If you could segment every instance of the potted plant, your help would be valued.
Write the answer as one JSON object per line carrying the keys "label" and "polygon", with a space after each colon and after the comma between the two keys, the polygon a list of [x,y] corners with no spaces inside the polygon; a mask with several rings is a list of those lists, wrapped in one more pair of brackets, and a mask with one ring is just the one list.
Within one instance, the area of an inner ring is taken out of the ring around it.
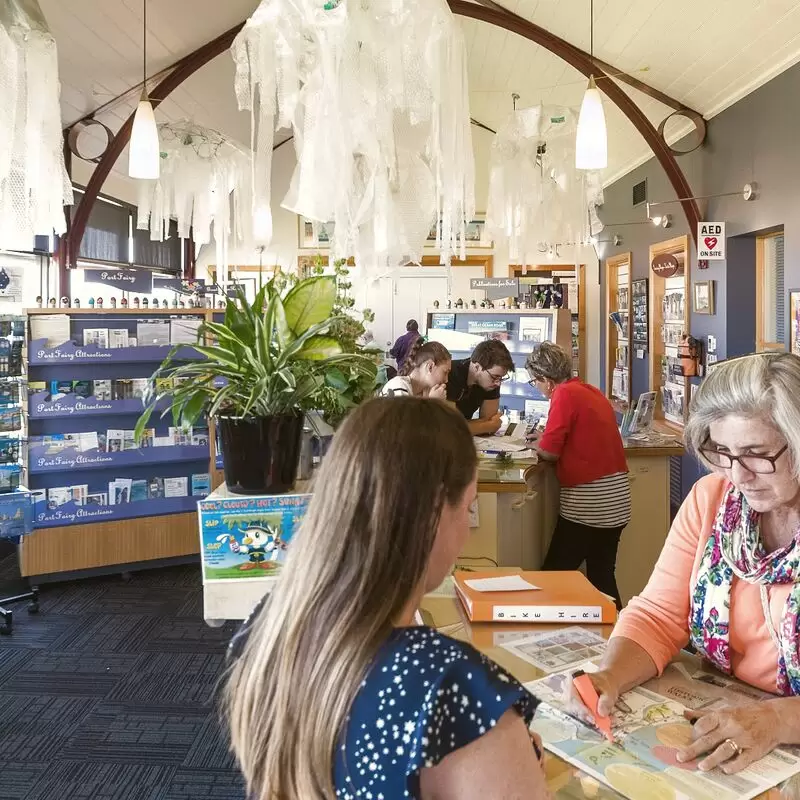
{"label": "potted plant", "polygon": [[204,412],[219,425],[226,484],[231,492],[245,494],[274,494],[290,490],[297,470],[304,413],[321,407],[331,373],[347,372],[375,382],[376,366],[371,360],[358,352],[345,352],[332,333],[342,316],[333,313],[337,295],[336,277],[316,276],[299,281],[282,297],[275,279],[264,285],[250,304],[240,286],[235,299],[228,299],[223,323],[205,322],[199,327],[198,340],[207,342],[196,346],[203,360],[179,361],[178,348],[173,348],[154,375],[145,398],[145,409],[135,427],[138,440],[158,403],[166,398],[175,424],[193,425]]}

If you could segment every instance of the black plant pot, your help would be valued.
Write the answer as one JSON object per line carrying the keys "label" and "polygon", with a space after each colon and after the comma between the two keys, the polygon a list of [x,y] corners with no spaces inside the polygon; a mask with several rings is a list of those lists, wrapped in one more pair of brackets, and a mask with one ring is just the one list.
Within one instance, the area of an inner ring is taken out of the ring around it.
{"label": "black plant pot", "polygon": [[247,495],[280,494],[289,491],[293,486],[298,466],[304,417],[301,413],[276,416],[248,418],[244,419],[221,416],[218,421],[223,458],[225,480],[228,490],[234,493]]}

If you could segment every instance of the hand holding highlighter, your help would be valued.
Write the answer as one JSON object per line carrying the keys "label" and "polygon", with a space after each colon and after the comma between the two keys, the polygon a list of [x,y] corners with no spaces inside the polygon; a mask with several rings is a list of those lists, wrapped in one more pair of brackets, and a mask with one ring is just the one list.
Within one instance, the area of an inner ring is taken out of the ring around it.
{"label": "hand holding highlighter", "polygon": [[589,676],[582,670],[578,670],[572,674],[573,684],[583,703],[592,715],[596,726],[609,742],[615,742],[611,728],[611,721],[609,716],[603,716],[598,713],[599,696]]}

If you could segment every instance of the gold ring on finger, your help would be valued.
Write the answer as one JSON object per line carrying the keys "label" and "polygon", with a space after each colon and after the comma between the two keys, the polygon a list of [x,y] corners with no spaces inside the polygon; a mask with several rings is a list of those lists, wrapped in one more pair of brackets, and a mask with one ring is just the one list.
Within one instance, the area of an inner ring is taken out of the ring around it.
{"label": "gold ring on finger", "polygon": [[735,756],[740,756],[744,750],[732,739],[728,737],[723,743],[730,746],[733,750]]}

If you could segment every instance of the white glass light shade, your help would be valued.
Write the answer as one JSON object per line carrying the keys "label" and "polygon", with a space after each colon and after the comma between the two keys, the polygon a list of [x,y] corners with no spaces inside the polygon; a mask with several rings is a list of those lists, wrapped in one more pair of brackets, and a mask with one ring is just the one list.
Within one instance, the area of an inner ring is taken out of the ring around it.
{"label": "white glass light shade", "polygon": [[598,170],[607,168],[607,132],[605,118],[600,91],[596,87],[593,76],[590,80],[582,102],[578,123],[576,139],[576,169]]}
{"label": "white glass light shade", "polygon": [[128,173],[130,177],[138,179],[158,179],[160,172],[160,147],[157,127],[154,115],[154,110],[149,100],[143,98],[138,104],[133,123],[129,149],[129,166]]}

